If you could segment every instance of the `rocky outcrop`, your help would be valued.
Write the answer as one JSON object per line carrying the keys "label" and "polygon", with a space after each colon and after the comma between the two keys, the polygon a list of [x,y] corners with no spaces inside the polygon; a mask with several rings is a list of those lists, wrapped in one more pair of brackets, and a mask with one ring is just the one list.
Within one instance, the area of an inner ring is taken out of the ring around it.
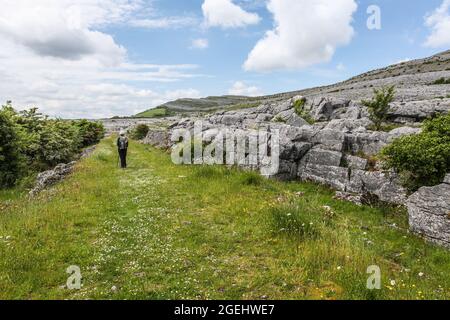
{"label": "rocky outcrop", "polygon": [[29,192],[30,196],[34,196],[51,186],[63,180],[67,176],[73,172],[74,167],[76,163],[74,160],[73,162],[66,164],[61,164],[57,165],[54,169],[43,172],[38,175],[35,187]]}
{"label": "rocky outcrop", "polygon": [[145,144],[151,145],[159,148],[166,149],[170,147],[170,136],[168,131],[164,129],[152,129],[154,130],[150,130],[146,137],[142,142]]}
{"label": "rocky outcrop", "polygon": [[450,249],[450,174],[446,176],[443,184],[432,187],[424,187],[415,193],[408,199],[407,204],[409,215],[409,221],[411,230],[416,233],[423,236],[426,239],[432,242],[446,247]]}

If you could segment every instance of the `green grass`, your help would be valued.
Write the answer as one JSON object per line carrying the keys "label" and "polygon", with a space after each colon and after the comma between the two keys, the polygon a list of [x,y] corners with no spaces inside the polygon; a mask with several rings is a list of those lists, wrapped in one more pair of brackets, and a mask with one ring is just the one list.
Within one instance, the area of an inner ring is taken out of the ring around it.
{"label": "green grass", "polygon": [[135,117],[140,118],[157,118],[170,116],[172,114],[165,108],[154,108],[156,109],[151,109],[136,115]]}
{"label": "green grass", "polygon": [[[327,188],[307,183],[284,183],[263,179],[254,173],[220,167],[176,166],[171,163],[169,155],[140,144],[131,143],[129,170],[118,170],[113,137],[103,141],[93,155],[77,164],[75,173],[63,182],[32,200],[16,191],[0,191],[0,299],[259,299],[263,297],[274,299],[450,299],[450,252],[428,244],[407,232],[407,219],[403,209],[361,207],[333,199],[333,192]],[[64,272],[69,265],[79,265],[83,278],[83,288],[77,292],[64,288],[68,275]],[[383,289],[378,291],[366,290],[367,267],[374,264],[381,266]]]}

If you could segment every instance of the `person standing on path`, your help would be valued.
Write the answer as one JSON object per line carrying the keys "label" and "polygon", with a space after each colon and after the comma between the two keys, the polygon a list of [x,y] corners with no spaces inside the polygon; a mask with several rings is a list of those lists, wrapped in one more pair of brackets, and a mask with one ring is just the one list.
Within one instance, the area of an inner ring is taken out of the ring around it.
{"label": "person standing on path", "polygon": [[121,131],[118,139],[117,140],[118,153],[119,153],[121,168],[124,169],[127,167],[127,156],[128,144],[128,139],[126,136],[126,135],[125,131]]}

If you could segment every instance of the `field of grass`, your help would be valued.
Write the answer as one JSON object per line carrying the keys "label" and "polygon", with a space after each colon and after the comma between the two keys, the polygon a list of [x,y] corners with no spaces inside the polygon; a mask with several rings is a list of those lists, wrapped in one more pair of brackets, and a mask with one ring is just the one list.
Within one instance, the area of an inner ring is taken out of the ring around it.
{"label": "field of grass", "polygon": [[140,118],[157,118],[170,116],[170,114],[168,110],[164,108],[154,108],[156,109],[151,109],[136,115],[135,117]]}
{"label": "field of grass", "polygon": [[[450,252],[428,244],[408,232],[406,214],[402,209],[361,207],[333,199],[333,192],[326,188],[306,183],[284,183],[266,180],[253,173],[219,167],[174,166],[168,154],[133,142],[130,151],[130,167],[124,171],[118,169],[113,137],[103,141],[92,156],[78,163],[74,175],[32,200],[16,191],[0,191],[0,299],[450,299]],[[82,290],[68,290],[65,285],[68,275],[65,270],[72,265],[79,265],[83,278]],[[382,273],[382,289],[373,291],[366,289],[367,267],[378,264]]]}

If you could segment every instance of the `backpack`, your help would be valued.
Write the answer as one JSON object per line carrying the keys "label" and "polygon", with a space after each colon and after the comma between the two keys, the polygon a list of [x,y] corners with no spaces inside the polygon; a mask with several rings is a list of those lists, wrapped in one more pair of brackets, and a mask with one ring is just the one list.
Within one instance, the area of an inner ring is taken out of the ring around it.
{"label": "backpack", "polygon": [[119,137],[118,144],[118,146],[120,150],[124,150],[127,149],[128,141],[129,140],[125,137]]}

